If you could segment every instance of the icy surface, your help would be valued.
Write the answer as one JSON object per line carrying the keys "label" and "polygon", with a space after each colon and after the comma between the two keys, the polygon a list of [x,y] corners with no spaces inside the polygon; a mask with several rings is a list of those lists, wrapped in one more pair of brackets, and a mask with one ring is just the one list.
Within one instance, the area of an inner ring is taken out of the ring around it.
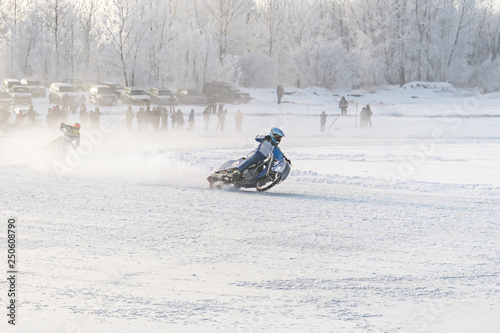
{"label": "icy surface", "polygon": [[[300,90],[285,86],[285,103],[276,106],[273,89],[249,89],[254,99],[247,105],[227,105],[229,112],[225,133],[215,132],[216,118],[211,117],[211,132],[203,132],[202,108],[194,107],[197,114],[196,132],[141,133],[124,131],[124,106],[102,107],[103,120],[114,124],[84,157],[63,168],[40,148],[58,135],[57,129],[46,129],[45,122],[36,129],[26,129],[0,135],[0,207],[4,221],[11,214],[19,219],[18,325],[14,328],[1,320],[0,330],[18,332],[499,332],[499,273],[500,167],[500,98],[469,95],[440,83],[426,89],[415,84],[404,87],[388,87],[377,92],[333,92],[318,88]],[[272,126],[280,126],[286,134],[281,147],[293,164],[291,176],[283,183],[266,193],[230,189],[210,190],[205,179],[208,173],[226,160],[243,156],[255,146],[253,135],[267,131]],[[356,128],[356,102],[359,108],[370,102],[373,112],[373,128]],[[243,133],[234,132],[233,116],[238,108],[245,114]],[[343,94],[351,101],[347,117],[339,117],[338,101]],[[319,114],[324,110],[329,114],[326,133],[319,133]],[[36,99],[35,107],[43,116],[49,106],[44,99]],[[0,281],[0,304],[6,304],[7,281]],[[91,132],[82,129],[82,141],[89,139]],[[5,230],[0,231],[0,242],[6,245]]]}

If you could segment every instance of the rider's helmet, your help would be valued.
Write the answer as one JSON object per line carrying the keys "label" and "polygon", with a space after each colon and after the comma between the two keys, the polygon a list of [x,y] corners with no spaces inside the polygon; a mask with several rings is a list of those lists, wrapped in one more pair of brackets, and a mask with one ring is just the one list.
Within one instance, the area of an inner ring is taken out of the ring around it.
{"label": "rider's helmet", "polygon": [[281,138],[285,136],[282,130],[276,127],[273,127],[270,132],[270,135],[271,139],[275,145],[278,145],[280,143],[281,139]]}
{"label": "rider's helmet", "polygon": [[72,128],[73,126],[73,130],[74,129],[77,131],[79,131],[81,127],[82,126],[78,123],[74,123],[76,124],[73,124]]}

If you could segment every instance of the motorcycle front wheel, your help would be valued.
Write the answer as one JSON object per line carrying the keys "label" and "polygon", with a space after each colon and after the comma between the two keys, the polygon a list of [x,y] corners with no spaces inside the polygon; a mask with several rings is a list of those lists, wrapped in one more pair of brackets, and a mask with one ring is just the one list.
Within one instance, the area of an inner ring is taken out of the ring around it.
{"label": "motorcycle front wheel", "polygon": [[278,184],[281,178],[281,173],[277,173],[273,175],[270,175],[257,181],[256,188],[256,190],[262,192],[262,191],[266,191],[268,190],[277,184]]}

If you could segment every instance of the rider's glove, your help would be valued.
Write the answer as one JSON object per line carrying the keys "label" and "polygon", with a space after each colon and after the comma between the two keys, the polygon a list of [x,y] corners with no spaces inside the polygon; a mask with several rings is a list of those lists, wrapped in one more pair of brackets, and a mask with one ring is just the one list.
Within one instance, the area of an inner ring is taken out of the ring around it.
{"label": "rider's glove", "polygon": [[291,165],[292,166],[291,160],[289,160],[289,159],[285,157],[285,161]]}
{"label": "rider's glove", "polygon": [[272,140],[270,135],[266,135],[264,138],[265,140],[270,141]]}

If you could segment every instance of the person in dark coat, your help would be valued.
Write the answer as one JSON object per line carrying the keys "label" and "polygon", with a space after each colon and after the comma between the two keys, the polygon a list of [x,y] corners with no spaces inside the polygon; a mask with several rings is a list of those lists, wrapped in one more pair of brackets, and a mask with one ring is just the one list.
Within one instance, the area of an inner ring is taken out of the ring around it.
{"label": "person in dark coat", "polygon": [[344,96],[341,99],[340,103],[339,101],[339,107],[341,110],[341,115],[347,115],[347,111],[348,103],[346,100]]}
{"label": "person in dark coat", "polygon": [[30,105],[29,109],[27,113],[27,116],[30,122],[30,125],[33,126],[35,125],[36,118],[37,116],[37,112],[34,110],[33,105]]}
{"label": "person in dark coat", "polygon": [[154,108],[152,114],[152,122],[154,131],[157,133],[160,131],[160,126],[161,114],[160,107],[156,107],[158,108]]}
{"label": "person in dark coat", "polygon": [[278,85],[276,90],[278,102],[279,105],[280,103],[284,93],[284,88],[280,85]]}
{"label": "person in dark coat", "polygon": [[368,104],[365,109],[366,109],[366,126],[373,127],[371,120],[371,117],[373,113],[371,110],[370,106]]}
{"label": "person in dark coat", "polygon": [[323,111],[320,116],[320,132],[325,132],[326,118],[329,116],[324,112],[326,111]]}
{"label": "person in dark coat", "polygon": [[177,112],[175,111],[173,111],[170,116],[172,124],[172,130],[177,130],[178,128],[177,121],[178,115],[177,117]]}
{"label": "person in dark coat", "polygon": [[194,131],[194,125],[195,121],[194,116],[194,109],[191,109],[190,113],[188,117],[188,126],[187,131]]}
{"label": "person in dark coat", "polygon": [[161,107],[161,123],[162,121],[161,127],[161,131],[163,132],[167,132],[168,130],[168,124],[169,112],[167,108],[165,107]]}
{"label": "person in dark coat", "polygon": [[205,128],[204,126],[204,131],[209,131],[209,126],[210,114],[210,110],[207,106],[203,112],[204,120]]}
{"label": "person in dark coat", "polygon": [[218,122],[216,127],[216,131],[220,131],[219,130],[221,126],[223,114],[223,110],[221,109],[219,109],[217,115]]}
{"label": "person in dark coat", "polygon": [[138,130],[139,132],[143,132],[145,129],[146,125],[146,118],[147,116],[144,108],[140,108],[136,115],[137,120],[138,124]]}
{"label": "person in dark coat", "polygon": [[182,112],[179,108],[176,113],[176,125],[178,130],[182,130],[184,125],[184,117]]}
{"label": "person in dark coat", "polygon": [[129,132],[132,128],[132,125],[134,117],[135,116],[131,106],[129,106],[126,111],[126,127]]}
{"label": "person in dark coat", "polygon": [[367,112],[366,107],[363,107],[361,112],[360,113],[360,127],[362,128],[366,127],[367,117]]}
{"label": "person in dark coat", "polygon": [[148,105],[145,112],[145,121],[146,130],[151,130],[153,122],[153,113],[151,110],[149,105]]}
{"label": "person in dark coat", "polygon": [[174,96],[175,95],[170,95],[168,105],[169,103],[170,109],[170,111],[173,113],[175,113],[175,108],[176,100]]}

